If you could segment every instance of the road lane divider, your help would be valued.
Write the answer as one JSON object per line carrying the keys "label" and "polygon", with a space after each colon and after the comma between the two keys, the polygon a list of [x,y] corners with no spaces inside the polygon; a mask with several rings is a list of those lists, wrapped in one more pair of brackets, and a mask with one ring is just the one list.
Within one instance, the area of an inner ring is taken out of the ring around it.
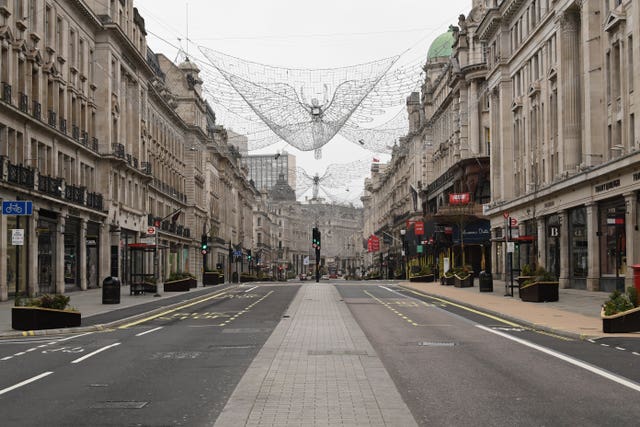
{"label": "road lane divider", "polygon": [[226,321],[218,325],[219,326],[225,326],[232,322],[237,318],[243,314],[249,311],[254,306],[262,301],[275,292],[272,290],[266,294],[243,309],[227,319]]}
{"label": "road lane divider", "polygon": [[2,395],[6,393],[11,391],[28,384],[34,382],[47,376],[53,373],[53,371],[48,371],[41,374],[21,382],[14,385],[1,390],[0,391],[0,395]]}
{"label": "road lane divider", "polygon": [[476,324],[475,326],[481,329],[518,343],[554,357],[607,379],[629,388],[638,392],[640,392],[640,384],[633,381],[587,363],[551,349],[508,334],[482,325]]}
{"label": "road lane divider", "polygon": [[72,361],[71,363],[76,364],[81,362],[93,356],[113,347],[120,345],[121,343],[118,342],[104,347],[97,350],[91,353],[85,355],[77,359]]}
{"label": "road lane divider", "polygon": [[164,327],[160,326],[143,332],[141,332],[135,335],[136,336],[138,337],[141,336],[157,331],[163,328]]}
{"label": "road lane divider", "polygon": [[364,293],[394,313],[401,318],[409,323],[414,326],[420,326],[416,322],[406,316],[402,313],[398,311],[394,308],[388,303],[376,297],[372,294],[369,292],[365,290]]}

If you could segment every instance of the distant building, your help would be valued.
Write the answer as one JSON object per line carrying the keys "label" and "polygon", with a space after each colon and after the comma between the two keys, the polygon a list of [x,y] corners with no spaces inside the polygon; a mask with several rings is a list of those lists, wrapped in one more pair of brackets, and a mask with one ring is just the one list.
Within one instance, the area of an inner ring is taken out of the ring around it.
{"label": "distant building", "polygon": [[282,154],[250,155],[243,158],[245,164],[249,170],[249,177],[254,183],[255,187],[259,190],[264,190],[268,191],[272,189],[278,180],[280,174],[283,174],[286,183],[295,190],[296,186],[296,157],[287,153]]}

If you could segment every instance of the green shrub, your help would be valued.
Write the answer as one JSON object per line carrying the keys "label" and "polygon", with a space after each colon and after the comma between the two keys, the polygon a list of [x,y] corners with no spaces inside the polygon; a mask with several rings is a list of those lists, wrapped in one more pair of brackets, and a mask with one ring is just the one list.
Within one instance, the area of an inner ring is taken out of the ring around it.
{"label": "green shrub", "polygon": [[608,300],[603,305],[605,314],[607,316],[633,309],[635,305],[632,301],[627,293],[622,293],[616,289],[610,296]]}
{"label": "green shrub", "polygon": [[523,276],[532,276],[533,274],[532,268],[530,264],[524,264],[521,269],[520,275]]}
{"label": "green shrub", "polygon": [[69,306],[70,297],[60,294],[44,294],[39,297],[33,298],[25,298],[21,295],[17,297],[16,296],[15,305],[18,306],[37,307],[53,309],[64,310]]}

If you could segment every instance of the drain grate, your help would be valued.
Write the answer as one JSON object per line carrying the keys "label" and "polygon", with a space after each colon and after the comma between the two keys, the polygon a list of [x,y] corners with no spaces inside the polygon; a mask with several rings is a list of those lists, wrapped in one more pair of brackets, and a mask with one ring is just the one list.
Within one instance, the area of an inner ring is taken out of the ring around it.
{"label": "drain grate", "polygon": [[107,401],[103,402],[99,402],[91,406],[92,409],[140,409],[147,405],[149,402],[141,401]]}
{"label": "drain grate", "polygon": [[455,342],[432,342],[425,341],[421,342],[418,342],[418,346],[433,347],[451,347],[455,346]]}

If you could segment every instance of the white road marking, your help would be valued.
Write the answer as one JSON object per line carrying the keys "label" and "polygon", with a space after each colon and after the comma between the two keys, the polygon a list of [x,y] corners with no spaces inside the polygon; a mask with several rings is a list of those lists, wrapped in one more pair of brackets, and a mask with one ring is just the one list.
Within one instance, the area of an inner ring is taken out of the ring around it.
{"label": "white road marking", "polygon": [[150,333],[154,332],[163,328],[162,326],[151,329],[137,334],[134,336],[141,336]]}
{"label": "white road marking", "polygon": [[244,293],[247,293],[253,290],[254,289],[258,288],[258,286],[255,286],[251,288],[244,291]]}
{"label": "white road marking", "polygon": [[5,361],[10,359],[14,357],[12,356],[7,356],[2,358],[1,357],[0,361]]}
{"label": "white road marking", "polygon": [[78,334],[80,335],[75,335],[65,338],[49,343],[52,344],[62,342],[80,337],[92,334],[95,332],[86,332],[88,333]]}
{"label": "white road marking", "polygon": [[101,352],[113,347],[120,345],[120,343],[115,343],[110,345],[109,345],[95,351],[79,358],[71,362],[75,364],[83,361]]}
{"label": "white road marking", "polygon": [[21,382],[10,387],[0,390],[0,395],[4,394],[8,392],[30,383],[36,381],[49,375],[53,373],[52,371],[48,371],[24,381]]}
{"label": "white road marking", "polygon": [[486,326],[476,324],[475,326],[481,329],[508,339],[547,354],[562,360],[573,365],[581,368],[634,390],[640,392],[640,384],[607,371],[596,367],[574,358],[547,348],[493,329],[485,327]]}
{"label": "white road marking", "polygon": [[626,348],[619,347],[615,347],[615,349],[623,351],[626,351]]}

